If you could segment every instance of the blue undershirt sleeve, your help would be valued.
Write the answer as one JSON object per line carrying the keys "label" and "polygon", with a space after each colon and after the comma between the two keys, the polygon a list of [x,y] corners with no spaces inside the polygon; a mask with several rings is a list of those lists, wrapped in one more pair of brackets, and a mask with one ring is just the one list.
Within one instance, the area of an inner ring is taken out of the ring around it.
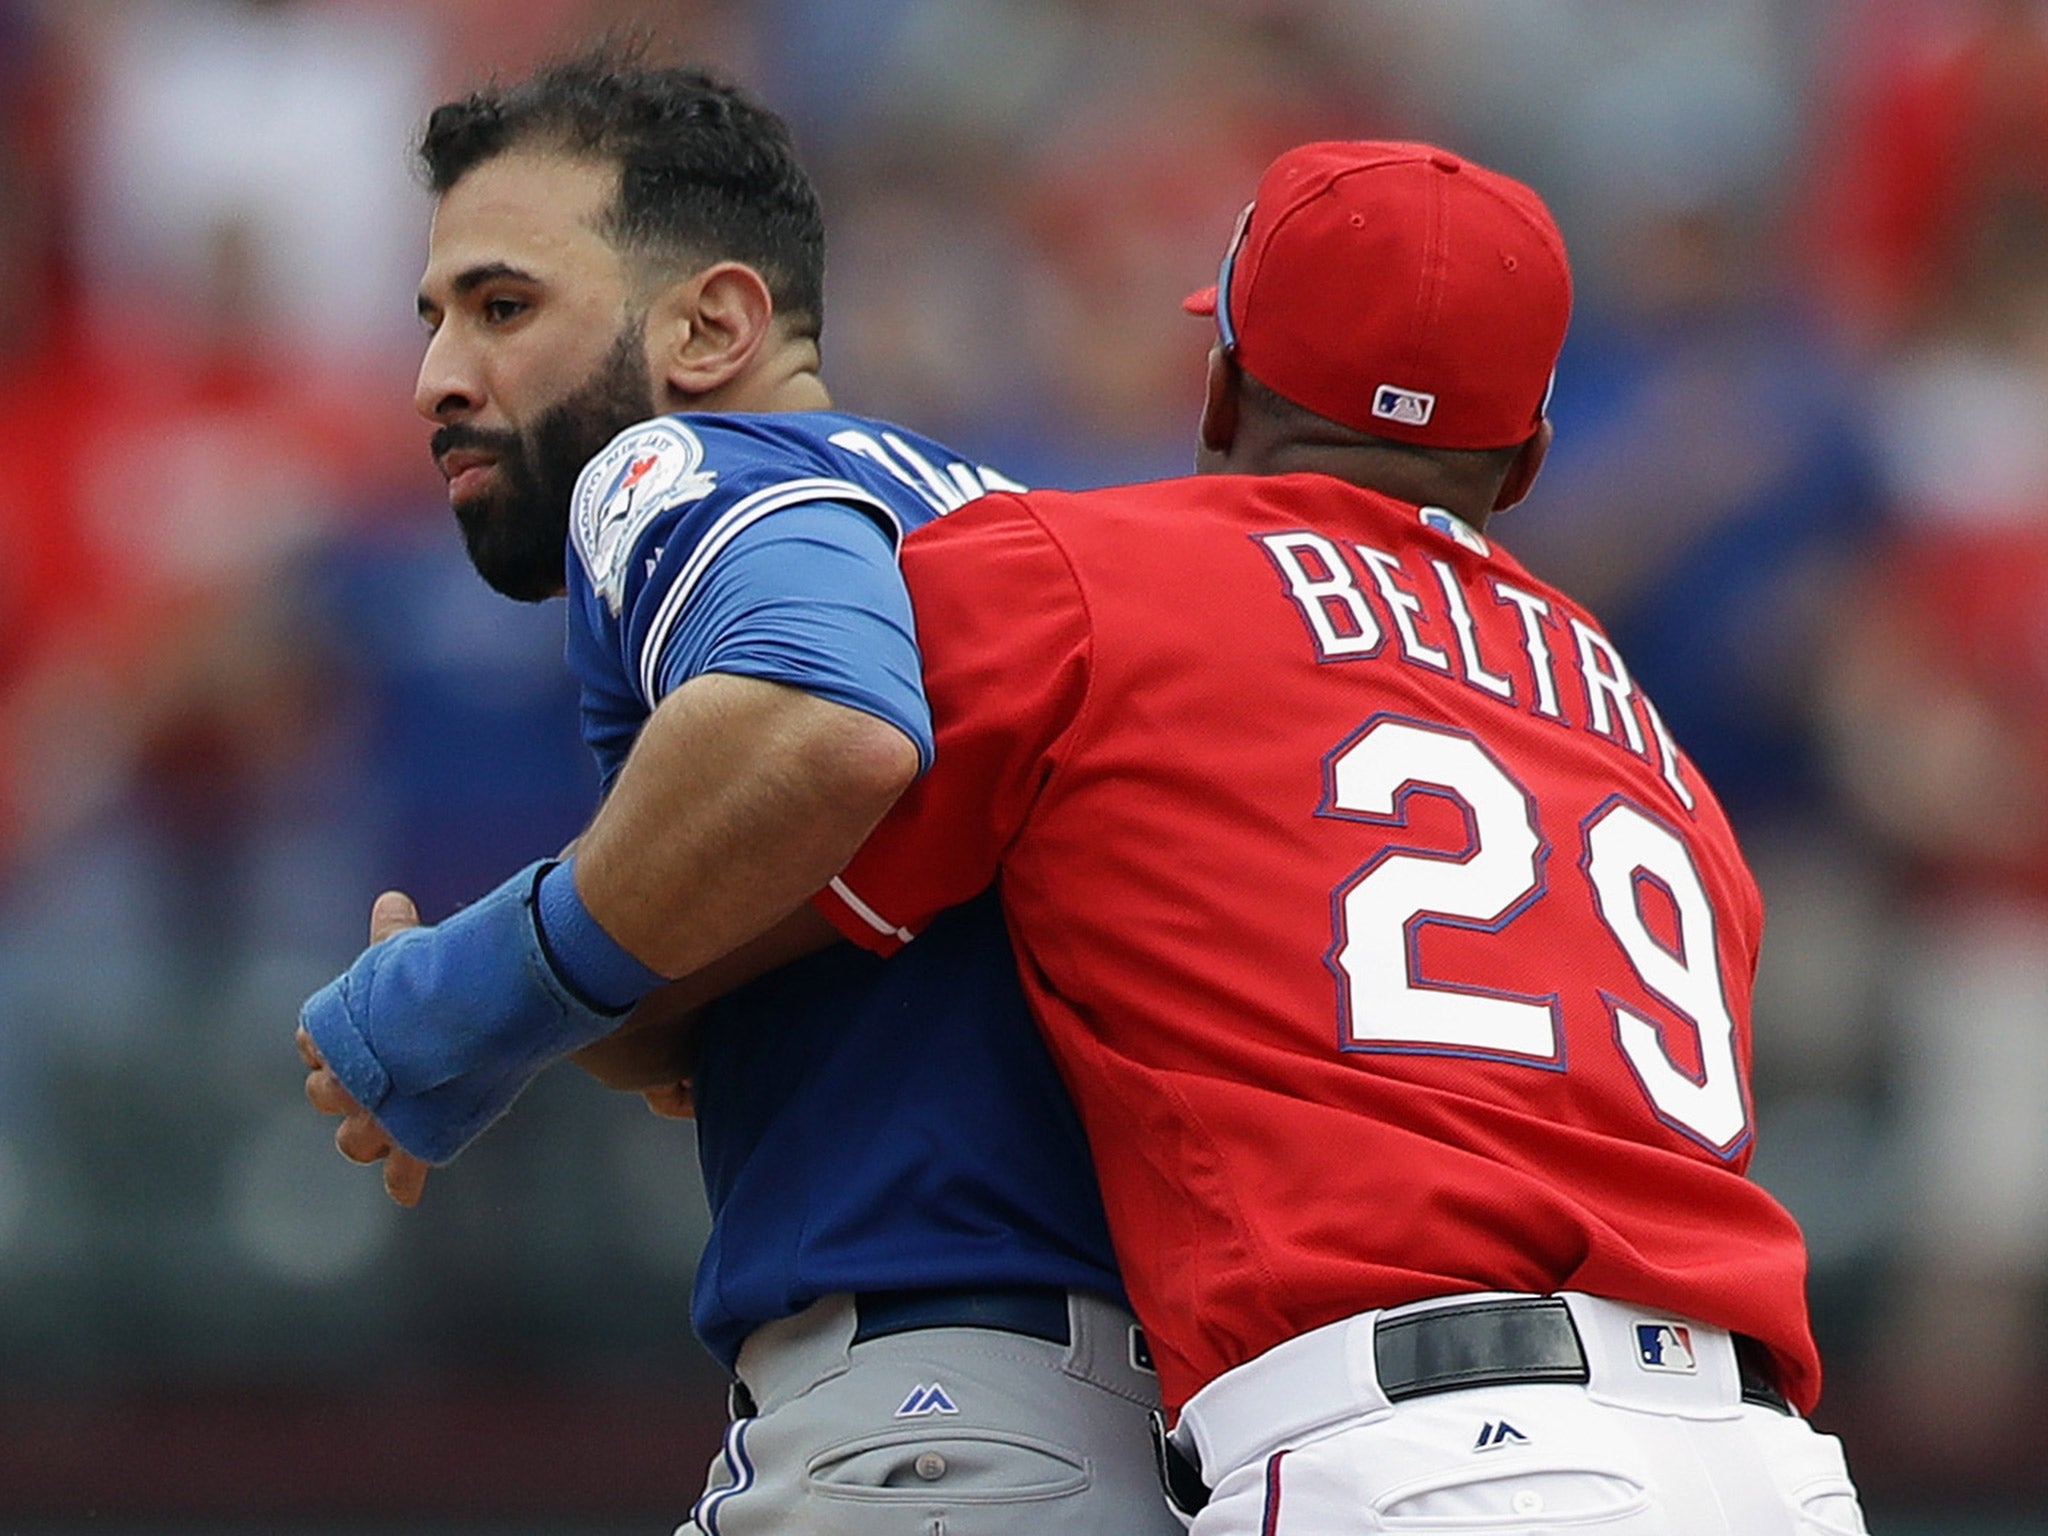
{"label": "blue undershirt sleeve", "polygon": [[780,682],[882,718],[902,730],[917,745],[921,770],[932,761],[932,733],[909,599],[896,562],[894,536],[859,507],[818,500],[780,509],[736,534],[701,578],[669,633],[649,640],[659,646],[654,674],[662,697],[698,673],[713,672],[744,675]]}

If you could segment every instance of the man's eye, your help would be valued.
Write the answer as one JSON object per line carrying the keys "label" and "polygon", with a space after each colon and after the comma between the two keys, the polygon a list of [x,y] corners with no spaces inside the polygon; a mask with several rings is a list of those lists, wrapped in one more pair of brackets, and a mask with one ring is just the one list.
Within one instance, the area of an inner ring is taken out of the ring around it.
{"label": "man's eye", "polygon": [[484,318],[491,323],[502,323],[515,318],[527,308],[526,304],[519,300],[508,298],[494,298],[484,302],[480,309]]}

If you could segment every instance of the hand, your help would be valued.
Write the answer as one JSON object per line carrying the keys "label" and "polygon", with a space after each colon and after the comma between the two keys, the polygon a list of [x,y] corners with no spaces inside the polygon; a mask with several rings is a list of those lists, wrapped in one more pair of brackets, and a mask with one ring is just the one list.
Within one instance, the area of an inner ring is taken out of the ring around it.
{"label": "hand", "polygon": [[694,1120],[695,1115],[692,1085],[687,1079],[675,1083],[643,1089],[642,1095],[649,1109],[657,1115],[667,1118]]}
{"label": "hand", "polygon": [[[535,861],[439,923],[418,925],[410,903],[393,893],[379,900],[373,939],[348,969],[307,998],[298,1014],[326,1068],[397,1147],[432,1166],[448,1162],[499,1119],[544,1068],[615,1030],[619,1016],[594,1007],[562,981],[541,937],[536,908],[549,861]],[[681,1073],[668,1073],[647,1082],[671,1081]]]}
{"label": "hand", "polygon": [[[316,1110],[343,1117],[334,1139],[343,1156],[360,1165],[383,1161],[383,1184],[390,1198],[405,1208],[415,1207],[422,1195],[429,1165],[398,1147],[373,1117],[354,1098],[327,1067],[304,1025],[296,1030],[296,1045],[308,1072],[305,1084],[306,1097]],[[405,894],[391,890],[380,895],[372,907],[369,942],[374,945],[405,929],[421,925],[417,909]]]}

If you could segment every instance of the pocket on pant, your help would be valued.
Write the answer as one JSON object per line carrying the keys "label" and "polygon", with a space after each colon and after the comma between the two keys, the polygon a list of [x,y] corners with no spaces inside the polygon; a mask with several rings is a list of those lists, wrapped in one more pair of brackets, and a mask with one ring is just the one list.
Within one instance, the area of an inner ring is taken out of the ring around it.
{"label": "pocket on pant", "polygon": [[1646,1488],[1630,1479],[1607,1471],[1549,1468],[1508,1475],[1462,1478],[1421,1487],[1412,1484],[1384,1497],[1377,1506],[1388,1530],[1501,1523],[1520,1530],[1561,1529],[1608,1522],[1638,1513],[1650,1505]]}
{"label": "pocket on pant", "polygon": [[1814,1536],[1864,1536],[1867,1531],[1859,1499],[1854,1489],[1846,1485],[1838,1489],[1806,1490],[1800,1495],[1799,1514],[1803,1527]]}
{"label": "pocket on pant", "polygon": [[1797,1511],[1801,1530],[1816,1536],[1863,1536],[1867,1529],[1857,1493],[1848,1471],[1839,1439],[1816,1430],[1805,1420],[1754,1409],[1745,1416],[1747,1426],[1788,1506]]}
{"label": "pocket on pant", "polygon": [[815,1456],[806,1467],[809,1488],[818,1496],[859,1501],[915,1501],[923,1503],[999,1503],[1061,1498],[1087,1489],[1091,1479],[1085,1459],[1069,1449],[1027,1437],[985,1432],[973,1433],[889,1433],[846,1442]]}

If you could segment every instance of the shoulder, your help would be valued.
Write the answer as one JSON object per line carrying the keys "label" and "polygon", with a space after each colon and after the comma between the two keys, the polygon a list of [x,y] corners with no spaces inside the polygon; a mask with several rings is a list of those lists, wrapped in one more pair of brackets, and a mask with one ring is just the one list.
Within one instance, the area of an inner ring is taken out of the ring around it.
{"label": "shoulder", "polygon": [[896,537],[903,522],[887,491],[854,454],[834,444],[833,437],[851,419],[830,413],[792,413],[784,415],[678,415],[652,419],[624,430],[585,466],[570,499],[568,538],[593,586],[614,613],[619,612],[636,552],[657,527],[663,544],[688,551],[707,540],[716,545],[770,512],[807,501],[834,501],[854,505]]}
{"label": "shoulder", "polygon": [[1053,493],[993,493],[913,531],[905,538],[900,561],[921,629],[948,633],[985,627],[1008,632],[1085,620],[1083,567],[1092,563],[1087,547],[1076,550],[1060,533],[1065,498]]}
{"label": "shoulder", "polygon": [[571,496],[568,539],[588,574],[592,585],[616,612],[632,552],[648,529],[662,516],[703,501],[719,486],[719,470],[710,465],[703,435],[674,417],[649,420],[621,432],[584,467]]}
{"label": "shoulder", "polygon": [[1104,572],[1126,581],[1133,562],[1147,563],[1148,548],[1185,526],[1186,503],[1175,494],[1182,481],[1078,490],[993,491],[913,532],[905,539],[902,562],[915,592],[919,582],[944,581],[950,587],[1079,592]]}

